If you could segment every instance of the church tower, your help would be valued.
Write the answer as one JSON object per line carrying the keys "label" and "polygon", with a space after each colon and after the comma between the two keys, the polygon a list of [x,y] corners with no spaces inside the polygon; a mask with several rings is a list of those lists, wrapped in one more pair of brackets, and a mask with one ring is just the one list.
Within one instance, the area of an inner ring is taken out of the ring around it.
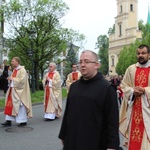
{"label": "church tower", "polygon": [[110,35],[109,38],[109,48],[108,52],[109,56],[109,75],[116,75],[116,71],[115,69],[117,64],[120,51],[122,50],[124,46],[128,46],[132,43],[137,39],[141,39],[142,35],[141,31],[138,30],[138,0],[116,0],[117,2],[117,15],[115,18],[115,33]]}
{"label": "church tower", "polygon": [[147,24],[149,24],[150,26],[150,9],[148,5],[148,13],[147,20]]}

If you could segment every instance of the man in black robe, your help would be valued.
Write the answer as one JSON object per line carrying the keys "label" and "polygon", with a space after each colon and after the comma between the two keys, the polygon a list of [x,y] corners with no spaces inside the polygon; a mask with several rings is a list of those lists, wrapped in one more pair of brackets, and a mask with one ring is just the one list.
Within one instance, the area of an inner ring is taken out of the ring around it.
{"label": "man in black robe", "polygon": [[82,74],[82,78],[71,85],[70,90],[68,94],[66,108],[61,128],[59,135],[59,137],[62,141],[63,145],[64,145],[63,150],[119,150],[119,115],[118,108],[116,91],[114,89],[107,80],[105,80],[101,73],[97,71],[99,67],[98,58],[96,54],[92,51],[86,50],[81,53],[80,60],[80,70]]}

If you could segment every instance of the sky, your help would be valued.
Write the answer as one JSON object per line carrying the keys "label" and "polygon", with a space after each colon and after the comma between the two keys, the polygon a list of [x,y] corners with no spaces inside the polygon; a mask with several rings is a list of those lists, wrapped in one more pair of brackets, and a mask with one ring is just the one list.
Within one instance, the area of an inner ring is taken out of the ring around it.
{"label": "sky", "polygon": [[[71,28],[74,30],[79,31],[80,34],[84,34],[86,37],[86,41],[87,41],[84,46],[84,49],[94,50],[95,48],[95,44],[99,35],[107,35],[108,29],[113,26],[113,25],[115,22],[115,18],[117,14],[117,4],[116,0],[62,0],[68,5],[70,9],[68,14],[63,18],[64,22],[63,27],[67,28]],[[150,5],[150,0],[138,0],[138,20],[142,19],[144,22],[145,24],[147,20],[148,10],[148,5]]]}

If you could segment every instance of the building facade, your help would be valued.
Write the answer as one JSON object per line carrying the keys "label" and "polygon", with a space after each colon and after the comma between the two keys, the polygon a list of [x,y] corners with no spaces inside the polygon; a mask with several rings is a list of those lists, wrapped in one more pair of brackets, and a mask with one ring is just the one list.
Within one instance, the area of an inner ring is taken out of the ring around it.
{"label": "building facade", "polygon": [[115,33],[110,35],[109,38],[109,47],[108,51],[109,57],[109,75],[112,76],[117,74],[116,71],[116,65],[117,65],[120,52],[123,48],[124,46],[128,46],[132,43],[137,39],[141,39],[142,35],[142,33],[139,29],[138,31],[138,0],[116,0],[117,2],[117,15],[115,18]]}

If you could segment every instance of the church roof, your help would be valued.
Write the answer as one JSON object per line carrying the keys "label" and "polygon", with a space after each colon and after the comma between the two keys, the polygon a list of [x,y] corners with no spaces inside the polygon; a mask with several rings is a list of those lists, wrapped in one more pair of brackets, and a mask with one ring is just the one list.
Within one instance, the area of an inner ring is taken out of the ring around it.
{"label": "church roof", "polygon": [[150,9],[148,5],[148,13],[147,20],[147,24],[149,24],[150,26]]}

